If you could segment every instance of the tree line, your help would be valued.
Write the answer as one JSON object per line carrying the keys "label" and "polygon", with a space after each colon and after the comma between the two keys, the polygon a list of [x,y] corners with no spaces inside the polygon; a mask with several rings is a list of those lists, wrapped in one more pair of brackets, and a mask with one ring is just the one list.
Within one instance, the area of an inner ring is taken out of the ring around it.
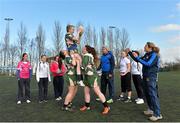
{"label": "tree line", "polygon": [[[21,22],[17,31],[17,39],[14,43],[10,42],[10,32],[8,27],[6,27],[5,34],[1,39],[0,48],[0,66],[5,66],[12,67],[16,66],[17,61],[19,61],[21,57],[24,52],[28,52],[29,56],[29,59],[31,63],[38,61],[38,60],[42,54],[45,54],[49,56],[53,56],[57,55],[62,48],[64,41],[65,43],[64,36],[66,32],[63,31],[64,25],[63,28],[59,21],[55,21],[52,30],[53,35],[51,40],[53,48],[45,47],[46,41],[46,34],[42,24],[39,24],[35,35],[34,38],[29,38],[28,35],[28,31],[24,23],[22,22]],[[128,31],[124,28],[109,28],[101,27],[99,32],[96,27],[94,27],[89,24],[85,26],[82,22],[78,22],[75,26],[83,25],[84,27],[84,33],[81,40],[80,46],[80,50],[81,50],[83,46],[87,44],[93,46],[97,51],[100,55],[101,47],[105,45],[109,47],[109,48],[113,53],[115,57],[116,63],[119,63],[119,57],[120,51],[128,47],[130,47],[130,37]]]}

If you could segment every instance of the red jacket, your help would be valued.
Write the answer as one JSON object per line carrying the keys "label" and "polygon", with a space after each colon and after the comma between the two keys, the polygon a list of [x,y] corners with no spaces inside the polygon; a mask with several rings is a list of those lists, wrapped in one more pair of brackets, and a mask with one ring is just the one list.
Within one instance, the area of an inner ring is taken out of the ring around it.
{"label": "red jacket", "polygon": [[58,73],[57,72],[59,68],[58,63],[55,61],[53,61],[50,65],[50,71],[52,72],[53,76],[64,76],[64,74],[65,74],[67,70],[65,64],[63,63],[61,67],[61,70],[60,71],[62,72]]}

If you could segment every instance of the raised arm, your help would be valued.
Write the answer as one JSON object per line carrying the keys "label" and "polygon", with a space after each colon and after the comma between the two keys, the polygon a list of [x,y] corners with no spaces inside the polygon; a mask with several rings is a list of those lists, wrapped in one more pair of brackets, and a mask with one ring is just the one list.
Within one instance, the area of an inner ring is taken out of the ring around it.
{"label": "raised arm", "polygon": [[154,63],[154,61],[155,63],[157,59],[158,60],[157,54],[156,53],[152,53],[152,54],[149,60],[147,61],[146,61],[139,57],[136,57],[136,58],[139,62],[145,66],[148,66],[149,67],[153,65]]}

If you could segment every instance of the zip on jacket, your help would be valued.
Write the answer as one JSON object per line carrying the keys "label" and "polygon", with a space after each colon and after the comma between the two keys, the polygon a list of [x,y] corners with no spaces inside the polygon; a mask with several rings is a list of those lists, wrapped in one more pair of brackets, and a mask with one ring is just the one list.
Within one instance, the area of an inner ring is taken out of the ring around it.
{"label": "zip on jacket", "polygon": [[36,74],[36,79],[38,83],[41,77],[42,78],[48,78],[49,82],[51,81],[50,73],[49,64],[48,62],[44,62],[44,64],[41,60],[37,65]]}
{"label": "zip on jacket", "polygon": [[17,76],[18,79],[22,78],[27,79],[32,77],[32,69],[31,65],[29,61],[25,61],[24,63],[24,61],[20,61],[17,66],[17,74],[16,72]]}

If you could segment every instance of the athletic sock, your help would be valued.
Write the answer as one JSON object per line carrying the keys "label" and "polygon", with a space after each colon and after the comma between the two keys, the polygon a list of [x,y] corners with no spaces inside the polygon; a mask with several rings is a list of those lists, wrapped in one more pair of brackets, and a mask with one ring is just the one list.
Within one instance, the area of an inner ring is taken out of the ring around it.
{"label": "athletic sock", "polygon": [[128,97],[128,99],[131,99],[131,97]]}
{"label": "athletic sock", "polygon": [[81,80],[83,80],[83,75],[81,73]]}
{"label": "athletic sock", "polygon": [[82,79],[81,80],[81,75],[77,75],[77,81],[81,81]]}
{"label": "athletic sock", "polygon": [[85,106],[88,107],[90,107],[90,103],[86,103],[85,101]]}
{"label": "athletic sock", "polygon": [[63,106],[64,108],[68,107],[68,105],[64,104]]}
{"label": "athletic sock", "polygon": [[104,107],[108,107],[107,101],[106,100],[103,104]]}

